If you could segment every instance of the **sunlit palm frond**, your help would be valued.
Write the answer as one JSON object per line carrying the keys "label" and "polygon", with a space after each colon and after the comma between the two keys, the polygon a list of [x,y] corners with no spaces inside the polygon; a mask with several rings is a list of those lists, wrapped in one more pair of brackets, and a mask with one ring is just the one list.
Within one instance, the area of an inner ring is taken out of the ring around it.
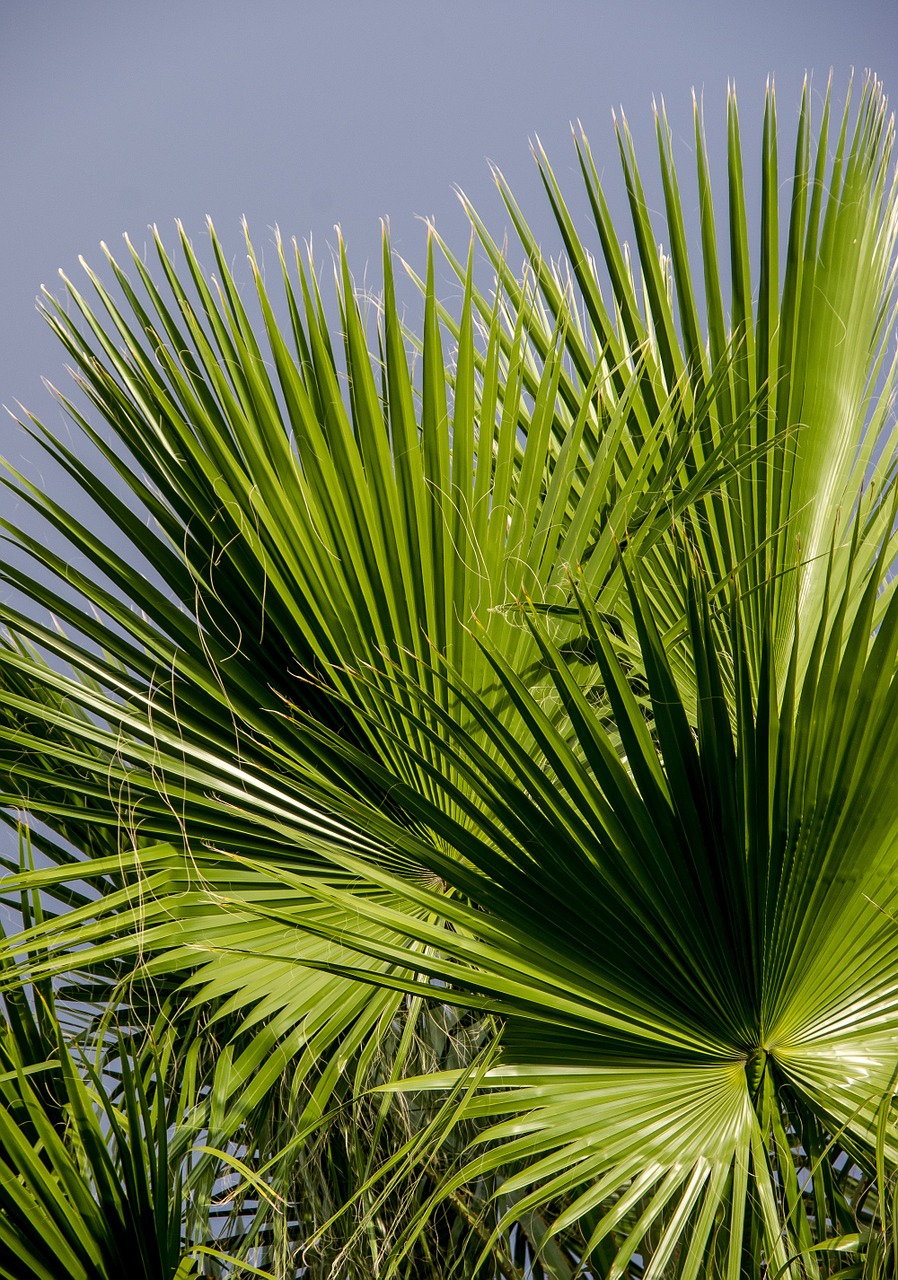
{"label": "sunlit palm frond", "polygon": [[[8,989],[67,973],[72,1001],[97,982],[112,996],[94,1040],[119,1020],[136,1045],[145,1026],[169,1051],[170,1079],[192,1079],[209,1150],[242,1162],[247,1232],[284,1269],[329,1216],[352,1240],[318,1261],[368,1257],[376,1275],[423,1265],[447,1225],[457,1265],[470,1267],[474,1246],[509,1278],[539,1243],[544,1267],[563,1277],[582,1260],[597,1275],[825,1274],[827,1239],[871,1226],[857,1182],[894,1169],[894,1130],[880,1121],[895,1071],[895,766],[894,363],[896,192],[884,98],[871,80],[828,155],[829,96],[815,154],[804,94],[782,253],[776,119],[769,93],[763,140],[760,255],[751,264],[736,100],[728,109],[729,282],[721,280],[706,146],[696,112],[701,285],[691,272],[680,189],[663,112],[657,123],[669,253],[660,256],[625,121],[617,132],[635,231],[635,257],[621,247],[586,139],[576,145],[599,240],[580,237],[544,153],[536,155],[569,266],[544,258],[501,175],[497,183],[527,260],[519,276],[473,210],[473,233],[496,279],[492,292],[432,234],[423,279],[424,323],[415,354],[400,321],[387,240],[383,299],[373,321],[354,292],[342,244],[337,258],[339,342],[311,265],[278,244],[281,294],[269,288],[248,240],[255,322],[212,231],[213,281],[181,231],[178,264],[154,236],[162,286],[132,248],[127,270],[109,255],[110,286],[88,269],[92,302],[69,281],[67,304],[46,300],[47,316],[76,368],[78,401],[59,397],[91,457],[30,418],[27,429],[93,503],[116,542],[13,472],[8,483],[45,521],[58,547],[3,525],[40,572],[4,565],[3,578],[31,604],[2,606],[0,796],[50,827],[33,838],[47,865],[15,872],[5,891],[43,893],[49,909],[10,945],[31,967],[3,973]],[[361,1176],[361,1226],[348,1228],[337,1203],[271,1215],[247,1191],[263,1173],[287,1200],[298,1195],[294,1163],[315,1152],[341,1185]],[[467,1010],[436,1056],[411,1054],[424,1003]],[[464,297],[454,317],[436,299],[434,244],[458,272]],[[347,1139],[347,1120],[375,1110],[382,1170]],[[417,1187],[396,1230],[381,1231],[378,1215],[403,1196],[398,1169]],[[206,1223],[217,1166],[212,1154],[194,1180]],[[413,1091],[421,1100],[416,1123],[384,1119]],[[462,1030],[475,1024],[484,1038],[466,1057]]]}

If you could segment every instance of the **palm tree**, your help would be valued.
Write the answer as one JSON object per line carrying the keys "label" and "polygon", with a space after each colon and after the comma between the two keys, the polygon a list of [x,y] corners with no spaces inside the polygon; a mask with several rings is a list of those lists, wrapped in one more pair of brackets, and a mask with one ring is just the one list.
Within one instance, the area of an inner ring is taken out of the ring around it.
{"label": "palm tree", "polygon": [[[342,243],[337,257],[338,324],[329,323],[314,266],[278,242],[282,293],[273,297],[248,240],[255,321],[210,226],[211,279],[182,230],[177,263],[156,235],[157,275],[129,245],[129,274],[107,251],[109,286],[86,267],[92,301],[67,280],[67,302],[45,298],[45,314],[74,364],[76,396],[57,395],[84,444],[74,449],[31,416],[24,426],[85,495],[77,514],[13,472],[7,484],[45,520],[46,541],[3,524],[34,567],[2,570],[28,604],[2,606],[2,800],[28,822],[4,889],[23,919],[3,970],[8,1014],[0,1232],[5,1276],[75,1275],[25,1244],[38,1211],[57,1223],[78,1202],[82,1275],[108,1276],[125,1234],[156,1233],[141,1262],[147,1275],[406,1276],[781,1277],[890,1274],[898,1044],[897,598],[893,585],[898,437],[893,416],[897,194],[885,98],[872,79],[831,136],[828,92],[815,148],[805,87],[782,236],[775,96],[766,96],[759,253],[751,266],[737,107],[728,101],[729,280],[723,281],[701,113],[695,115],[701,283],[695,278],[666,117],[656,119],[669,251],[660,253],[625,121],[616,128],[635,235],[632,255],[616,233],[586,137],[574,139],[598,240],[582,241],[544,153],[535,154],[565,254],[546,261],[501,174],[495,177],[525,260],[520,273],[471,208],[472,250],[463,262],[429,229],[420,335],[400,323],[386,238],[381,302],[370,312],[353,287]],[[463,298],[454,312],[437,299],[435,258],[457,275]]]}

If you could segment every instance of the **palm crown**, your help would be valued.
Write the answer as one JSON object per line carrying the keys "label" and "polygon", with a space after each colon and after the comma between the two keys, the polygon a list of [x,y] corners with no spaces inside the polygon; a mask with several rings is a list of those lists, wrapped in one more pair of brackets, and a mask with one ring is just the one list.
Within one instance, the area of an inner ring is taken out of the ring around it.
{"label": "palm crown", "polygon": [[[582,241],[544,153],[535,154],[566,254],[547,262],[500,174],[497,183],[526,260],[518,274],[474,211],[467,264],[429,232],[421,334],[402,328],[385,239],[383,296],[372,320],[353,288],[342,244],[338,256],[339,326],[329,324],[314,268],[278,245],[284,295],[275,303],[247,239],[259,313],[253,324],[211,227],[212,280],[181,233],[179,268],[157,238],[159,284],[136,251],[88,301],[67,280],[68,306],[46,299],[46,315],[74,363],[79,399],[59,398],[104,467],[30,418],[28,429],[115,529],[114,544],[17,474],[8,481],[70,548],[65,554],[5,524],[41,571],[2,570],[33,607],[6,606],[0,694],[4,801],[36,819],[5,887],[25,919],[7,950],[3,1186],[0,1267],[7,1276],[113,1276],[122,1239],[152,1228],[142,1276],[445,1274],[641,1276],[847,1275],[889,1266],[882,1244],[897,1148],[890,1102],[898,1079],[898,930],[890,914],[898,882],[895,530],[894,293],[898,205],[885,100],[873,80],[830,136],[828,95],[815,149],[804,95],[786,214],[781,211],[774,94],[764,113],[759,266],[751,270],[736,100],[728,103],[729,284],[723,283],[700,113],[695,113],[701,286],[695,281],[666,118],[657,118],[668,253],[659,253],[626,123],[617,132],[635,234],[633,258],[617,236],[585,137],[575,144],[599,239]],[[455,313],[437,300],[435,255],[457,274],[464,295]],[[63,1235],[48,1251],[32,1229],[44,1217]],[[480,289],[475,244],[493,269],[494,289]]]}

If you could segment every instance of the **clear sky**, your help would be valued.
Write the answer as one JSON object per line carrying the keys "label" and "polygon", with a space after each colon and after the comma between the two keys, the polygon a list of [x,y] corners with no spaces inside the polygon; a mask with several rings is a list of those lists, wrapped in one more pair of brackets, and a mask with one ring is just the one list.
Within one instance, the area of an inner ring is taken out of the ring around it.
{"label": "clear sky", "polygon": [[[82,0],[0,0],[0,403],[19,399],[52,422],[59,419],[40,383],[41,374],[60,382],[63,356],[34,312],[34,298],[42,281],[55,288],[57,267],[76,274],[79,253],[100,264],[99,240],[116,247],[124,230],[140,245],[152,221],[170,238],[177,215],[200,243],[207,212],[237,263],[243,258],[239,219],[246,213],[260,252],[270,246],[272,225],[303,240],[312,232],[319,258],[325,259],[336,221],[344,228],[355,273],[376,284],[380,217],[390,216],[396,248],[420,263],[424,237],[416,216],[429,214],[461,249],[467,241],[452,189],[458,183],[500,229],[504,222],[488,176],[487,157],[502,167],[554,250],[527,144],[538,132],[563,182],[575,184],[568,121],[583,119],[600,167],[617,183],[611,109],[622,102],[647,165],[652,164],[651,95],[665,97],[683,162],[690,163],[691,89],[703,91],[711,147],[720,146],[727,80],[735,79],[749,151],[758,135],[765,79],[775,73],[781,125],[791,135],[805,69],[821,92],[831,66],[840,96],[851,70],[874,69],[898,102],[898,0],[385,0]],[[0,428],[0,452],[17,460],[20,446],[11,423]]]}

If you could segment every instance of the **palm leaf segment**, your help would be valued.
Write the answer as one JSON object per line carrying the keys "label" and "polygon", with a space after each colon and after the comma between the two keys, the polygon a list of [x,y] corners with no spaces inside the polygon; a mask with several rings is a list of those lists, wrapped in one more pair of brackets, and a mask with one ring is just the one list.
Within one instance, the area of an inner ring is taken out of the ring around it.
{"label": "palm leaf segment", "polygon": [[[782,270],[775,108],[769,94],[763,138],[760,276],[752,283],[736,102],[729,102],[730,310],[726,324],[706,151],[696,114],[705,341],[665,119],[657,125],[670,255],[660,258],[625,123],[618,130],[641,278],[616,236],[586,140],[577,143],[607,280],[575,230],[545,155],[537,156],[570,266],[546,263],[501,176],[496,179],[528,261],[518,278],[473,210],[473,232],[496,271],[493,296],[441,245],[465,288],[459,321],[438,305],[429,254],[419,369],[410,368],[386,244],[376,360],[340,247],[338,290],[345,355],[337,361],[314,273],[279,252],[286,298],[283,326],[249,250],[267,349],[264,355],[215,236],[216,293],[182,235],[183,276],[156,240],[170,303],[133,252],[141,294],[112,259],[118,303],[91,272],[99,309],[68,286],[82,329],[55,303],[48,314],[109,437],[63,403],[119,477],[113,485],[32,419],[33,432],[139,553],[147,575],[20,477],[11,482],[72,545],[85,572],[13,530],[14,539],[80,599],[7,566],[6,579],[61,619],[71,639],[8,607],[3,686],[7,794],[85,852],[76,870],[103,889],[101,902],[72,903],[70,855],[46,843],[59,865],[29,878],[71,908],[36,931],[64,968],[72,942],[90,943],[96,973],[119,973],[136,923],[156,976],[190,984],[237,1037],[228,1056],[235,1124],[244,1122],[289,1061],[315,1081],[306,1117],[320,1115],[342,1067],[429,977],[450,983],[451,999],[503,1017],[503,1059],[470,1109],[488,1127],[478,1169],[507,1168],[512,1217],[552,1206],[556,1232],[609,1274],[622,1274],[648,1248],[647,1274],[738,1274],[748,1250],[780,1269],[851,1217],[829,1145],[871,1164],[878,1110],[895,1073],[893,703],[896,623],[891,585],[895,441],[890,432],[896,196],[884,99],[871,81],[852,127],[847,109],[827,167],[829,98],[813,156],[806,98],[800,116]],[[442,351],[447,331],[457,350],[451,376]]]}

